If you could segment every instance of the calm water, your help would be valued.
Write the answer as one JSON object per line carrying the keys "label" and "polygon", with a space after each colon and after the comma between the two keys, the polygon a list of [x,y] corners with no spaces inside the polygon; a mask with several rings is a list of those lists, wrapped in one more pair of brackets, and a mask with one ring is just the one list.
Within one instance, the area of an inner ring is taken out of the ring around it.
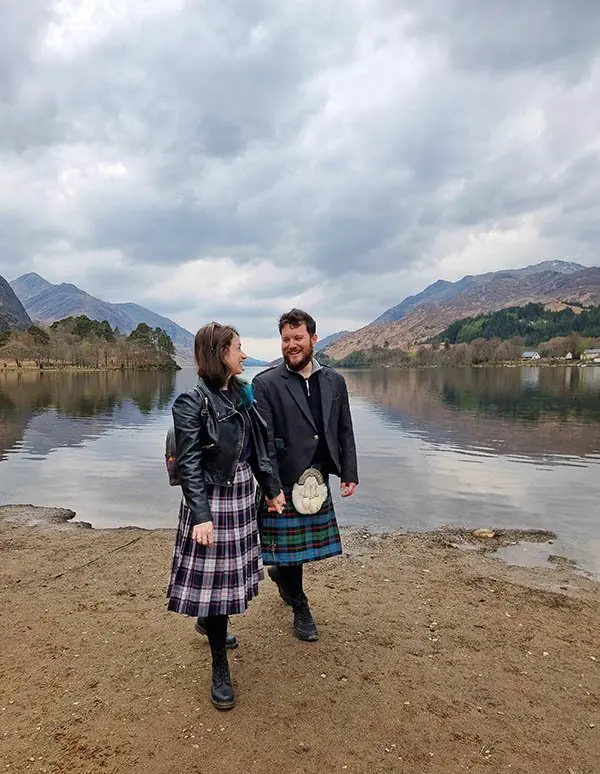
{"label": "calm water", "polygon": [[[600,576],[600,531],[598,525],[600,497],[600,368],[549,368],[348,371],[345,375],[350,390],[359,454],[361,485],[354,499],[338,503],[339,521],[381,530],[396,528],[426,530],[446,524],[551,529],[561,538],[550,550],[569,555],[589,570]],[[171,420],[170,407],[176,394],[194,383],[195,373],[188,368],[176,374],[136,373],[5,373],[0,375],[0,503],[28,503],[68,507],[98,528],[134,525],[145,527],[175,527],[179,490],[168,486],[163,459],[164,437]]]}

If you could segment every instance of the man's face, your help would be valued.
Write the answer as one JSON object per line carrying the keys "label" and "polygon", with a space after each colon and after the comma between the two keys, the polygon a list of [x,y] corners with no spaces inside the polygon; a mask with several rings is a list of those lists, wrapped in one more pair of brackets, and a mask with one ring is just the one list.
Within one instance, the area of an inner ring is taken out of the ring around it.
{"label": "man's face", "polygon": [[291,370],[300,371],[306,367],[311,361],[313,357],[314,346],[319,338],[315,335],[311,337],[308,332],[306,325],[304,323],[297,327],[284,326],[281,332],[281,338],[282,354],[286,363]]}

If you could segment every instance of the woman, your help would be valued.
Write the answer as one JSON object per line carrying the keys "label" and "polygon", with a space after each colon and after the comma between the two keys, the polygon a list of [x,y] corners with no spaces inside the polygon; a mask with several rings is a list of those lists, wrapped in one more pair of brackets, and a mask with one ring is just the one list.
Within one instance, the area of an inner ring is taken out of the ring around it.
{"label": "woman", "polygon": [[190,616],[205,618],[205,626],[212,653],[212,680],[210,698],[215,707],[222,710],[231,709],[235,703],[226,650],[227,622],[229,615],[243,613],[249,602],[258,592],[258,582],[263,576],[261,554],[256,518],[253,474],[274,508],[280,506],[275,501],[281,490],[276,487],[267,450],[266,425],[256,410],[251,386],[239,379],[246,356],[242,350],[239,335],[233,327],[213,322],[199,330],[195,338],[195,351],[199,380],[194,388],[179,395],[173,406],[178,468],[183,494],[168,593],[168,609]]}

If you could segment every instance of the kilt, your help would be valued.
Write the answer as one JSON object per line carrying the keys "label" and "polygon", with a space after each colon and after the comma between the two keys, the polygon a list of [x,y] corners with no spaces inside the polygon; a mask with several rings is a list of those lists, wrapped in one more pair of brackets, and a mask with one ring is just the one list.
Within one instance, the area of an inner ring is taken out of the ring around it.
{"label": "kilt", "polygon": [[255,486],[250,464],[242,462],[238,466],[232,487],[211,486],[207,488],[214,529],[214,543],[210,546],[203,546],[192,540],[193,523],[185,499],[181,502],[178,527],[173,555],[171,575],[167,593],[169,610],[190,616],[227,615],[243,613],[251,599],[258,594],[258,583],[263,577],[261,554],[256,517]]}
{"label": "kilt", "polygon": [[258,493],[258,517],[264,565],[290,565],[314,561],[342,554],[342,545],[333,505],[331,490],[328,483],[328,495],[319,512],[313,515],[299,514],[292,503],[291,493],[286,493],[286,504],[282,514],[268,511],[266,502],[261,492]]}

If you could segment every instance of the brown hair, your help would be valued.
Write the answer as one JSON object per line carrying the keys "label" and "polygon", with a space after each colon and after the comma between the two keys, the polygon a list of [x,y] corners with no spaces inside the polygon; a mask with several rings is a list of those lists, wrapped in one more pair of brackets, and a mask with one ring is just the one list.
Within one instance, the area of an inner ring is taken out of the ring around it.
{"label": "brown hair", "polygon": [[280,334],[285,326],[288,325],[292,328],[297,328],[304,324],[305,324],[308,332],[311,337],[316,334],[316,322],[312,316],[300,309],[294,308],[280,317],[279,322],[279,330]]}
{"label": "brown hair", "polygon": [[217,390],[222,388],[227,381],[228,370],[223,361],[223,356],[230,345],[234,336],[239,335],[236,329],[231,326],[218,323],[213,321],[199,329],[195,337],[194,350],[198,376],[202,378],[210,388]]}

